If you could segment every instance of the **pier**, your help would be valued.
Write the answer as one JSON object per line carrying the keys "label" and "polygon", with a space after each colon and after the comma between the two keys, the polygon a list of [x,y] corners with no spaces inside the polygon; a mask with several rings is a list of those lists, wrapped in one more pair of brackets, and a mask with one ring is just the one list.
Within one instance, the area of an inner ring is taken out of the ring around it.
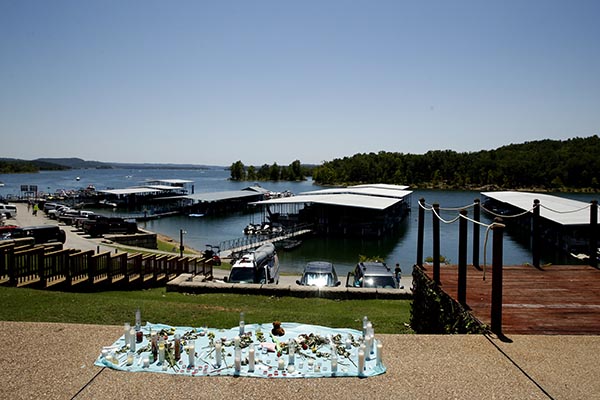
{"label": "pier", "polygon": [[[526,265],[524,266],[503,266],[502,331],[505,335],[525,334],[548,335],[600,335],[600,270],[586,265],[554,265],[539,269]],[[492,271],[489,267],[484,280],[484,270],[469,266],[466,276],[466,305],[474,317],[491,327]],[[454,299],[458,301],[458,265],[445,265],[440,270],[441,289]],[[433,280],[433,273],[431,266],[425,266],[424,271]]]}
{"label": "pier", "polygon": [[[462,209],[454,208],[458,215],[454,219],[447,220],[440,218],[440,204],[427,205],[424,199],[419,199],[419,224],[417,244],[417,259],[413,273],[414,291],[413,314],[413,328],[421,333],[468,332],[473,325],[477,325],[476,331],[491,331],[499,336],[522,334],[553,335],[600,335],[600,270],[595,259],[588,265],[540,265],[536,244],[538,231],[539,201],[534,203],[534,208],[525,212],[532,215],[533,258],[531,264],[508,266],[503,263],[503,237],[506,226],[503,219],[497,217],[491,225],[482,224],[479,219],[480,204],[478,200]],[[447,224],[459,223],[458,265],[443,265],[439,254],[440,222]],[[479,264],[479,229],[481,224],[491,232],[492,257],[491,265]],[[433,263],[423,263],[423,248],[426,212],[432,212]],[[594,200],[590,205],[578,206],[573,210],[579,213],[590,207],[586,214],[591,217],[587,231],[590,247],[595,250],[596,234],[597,204]],[[471,264],[467,264],[468,222],[473,224],[473,259]],[[559,213],[555,207],[554,212],[564,219],[569,210],[564,207]],[[473,207],[474,218],[469,218],[467,209]],[[520,217],[505,212],[504,218]]]}
{"label": "pier", "polygon": [[304,224],[295,227],[286,229],[279,233],[270,235],[268,237],[264,235],[250,235],[222,242],[219,244],[220,252],[220,257],[225,259],[236,258],[236,255],[245,251],[257,248],[266,243],[275,243],[303,236],[313,232],[312,225]]}

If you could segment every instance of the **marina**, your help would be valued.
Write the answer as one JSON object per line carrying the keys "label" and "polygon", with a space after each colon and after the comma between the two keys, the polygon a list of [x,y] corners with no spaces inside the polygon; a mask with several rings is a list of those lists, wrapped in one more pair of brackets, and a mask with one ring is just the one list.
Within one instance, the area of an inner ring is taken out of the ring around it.
{"label": "marina", "polygon": [[[168,176],[178,179],[194,181],[195,194],[244,190],[250,182],[238,182],[229,180],[229,170],[215,168],[206,170],[125,169],[99,169],[68,171],[45,171],[33,174],[3,174],[2,179],[6,186],[0,189],[0,195],[10,201],[18,196],[23,185],[38,192],[52,193],[83,190],[90,185],[95,186],[97,190],[119,187],[128,187],[161,177]],[[415,244],[417,240],[417,201],[411,201],[410,213],[400,224],[398,231],[375,238],[345,237],[333,237],[319,238],[311,235],[303,236],[301,245],[290,251],[280,251],[282,271],[288,273],[301,273],[306,262],[317,259],[327,260],[334,263],[340,274],[345,274],[355,267],[359,255],[378,256],[391,264],[400,263],[403,275],[410,275],[416,257]],[[240,239],[244,228],[250,223],[261,223],[263,218],[263,211],[256,207],[244,212],[233,212],[226,215],[207,215],[200,217],[192,217],[180,213],[172,216],[139,221],[140,228],[178,239],[182,228],[186,233],[184,237],[186,246],[201,250],[209,243],[217,245],[222,242]],[[438,202],[449,208],[461,207],[480,198],[480,193],[475,191],[428,190],[415,189],[411,195],[412,199],[425,198],[429,203]],[[506,264],[519,265],[531,261],[530,242],[510,231],[505,237],[504,255]],[[325,189],[315,184],[310,180],[295,182],[260,182],[262,186],[273,192],[289,191],[296,194]],[[442,237],[441,252],[451,261],[456,259],[457,240],[454,227],[442,225],[441,230]],[[541,256],[541,263],[566,264],[581,262],[569,255],[545,250]],[[142,212],[132,213],[104,206],[96,212],[117,216],[144,217]],[[560,197],[586,202],[595,199],[597,194],[579,193],[559,193]],[[424,251],[425,257],[432,255],[431,244],[426,240]],[[494,217],[482,212],[482,222],[490,223]],[[456,213],[442,209],[441,216],[449,219]],[[485,230],[480,231],[480,244],[485,243]],[[427,227],[431,224],[430,215],[426,215]],[[80,182],[75,181],[74,176],[80,176]],[[482,247],[482,255],[487,250]]]}

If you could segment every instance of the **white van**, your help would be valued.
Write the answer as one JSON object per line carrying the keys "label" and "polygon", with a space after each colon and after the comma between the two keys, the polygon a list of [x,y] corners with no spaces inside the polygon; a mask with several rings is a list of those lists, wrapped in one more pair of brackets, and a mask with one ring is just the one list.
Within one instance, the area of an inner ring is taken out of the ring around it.
{"label": "white van", "polygon": [[240,259],[235,262],[230,272],[229,278],[225,277],[225,282],[240,283],[279,283],[279,262],[275,247],[272,243],[267,243],[252,252],[247,253]]}
{"label": "white van", "polygon": [[15,217],[17,214],[17,208],[15,205],[7,204],[0,204],[0,214],[4,214],[7,218]]}

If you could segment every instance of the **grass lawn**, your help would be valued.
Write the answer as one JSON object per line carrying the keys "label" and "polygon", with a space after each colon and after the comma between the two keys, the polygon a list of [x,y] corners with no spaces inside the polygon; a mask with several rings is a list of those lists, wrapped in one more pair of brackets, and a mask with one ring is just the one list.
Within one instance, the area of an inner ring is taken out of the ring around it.
{"label": "grass lawn", "polygon": [[238,324],[240,311],[245,312],[246,323],[270,323],[276,320],[346,328],[362,329],[362,316],[367,315],[378,333],[413,333],[407,325],[410,318],[410,300],[333,300],[313,298],[275,297],[229,294],[212,294],[192,295],[168,292],[163,288],[138,291],[114,291],[90,293],[78,293],[5,287],[0,287],[0,320],[98,324],[105,325],[120,325],[126,322],[134,323],[135,309],[140,308],[143,321],[181,326],[208,326],[214,328],[230,328]]}

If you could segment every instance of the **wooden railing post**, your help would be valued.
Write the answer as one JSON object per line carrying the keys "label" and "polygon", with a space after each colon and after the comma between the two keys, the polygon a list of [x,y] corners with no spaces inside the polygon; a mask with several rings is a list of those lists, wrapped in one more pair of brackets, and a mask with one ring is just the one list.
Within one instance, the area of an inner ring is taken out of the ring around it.
{"label": "wooden railing post", "polygon": [[439,213],[439,204],[434,202],[433,207],[434,213],[432,216],[432,220],[433,228],[432,230],[433,236],[432,240],[433,244],[433,278],[435,283],[439,285],[441,284],[440,275],[440,221],[438,217]]}
{"label": "wooden railing post", "polygon": [[532,262],[534,267],[539,268],[540,266],[540,226],[539,228],[540,220],[540,202],[538,199],[534,199],[534,204],[532,222],[531,230],[532,238]]}
{"label": "wooden railing post", "polygon": [[495,218],[493,227],[492,262],[492,288],[491,311],[491,331],[500,336],[502,333],[502,312],[503,278],[503,238],[504,226],[501,218]]}
{"label": "wooden railing post", "polygon": [[598,214],[598,200],[592,200],[590,210],[590,234],[589,238],[590,256],[590,265],[595,268],[599,267],[598,266],[598,251],[597,236]]}
{"label": "wooden railing post", "polygon": [[425,208],[425,199],[421,198],[419,201],[418,220],[417,245],[417,254],[416,265],[422,267],[423,263],[423,257],[424,235],[425,213],[424,206]]}
{"label": "wooden railing post", "polygon": [[459,244],[458,267],[458,287],[457,292],[458,302],[465,307],[466,303],[467,272],[467,243],[468,239],[467,224],[467,211],[463,209],[460,212],[461,217],[459,220]]}
{"label": "wooden railing post", "polygon": [[473,237],[472,262],[473,266],[479,269],[480,268],[479,259],[480,235],[480,224],[479,226],[480,218],[480,211],[481,207],[480,203],[480,199],[475,199],[474,202],[473,218],[475,222],[473,224]]}

